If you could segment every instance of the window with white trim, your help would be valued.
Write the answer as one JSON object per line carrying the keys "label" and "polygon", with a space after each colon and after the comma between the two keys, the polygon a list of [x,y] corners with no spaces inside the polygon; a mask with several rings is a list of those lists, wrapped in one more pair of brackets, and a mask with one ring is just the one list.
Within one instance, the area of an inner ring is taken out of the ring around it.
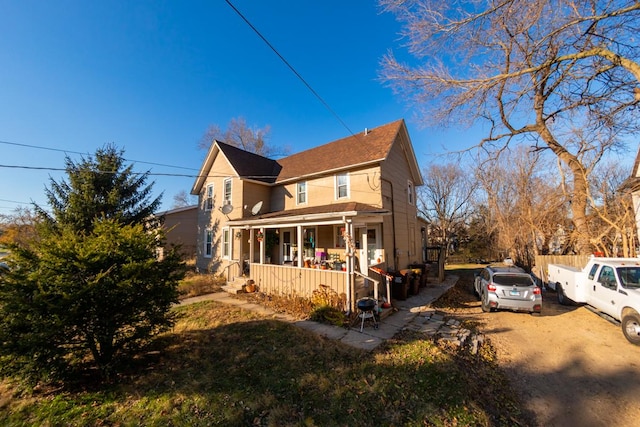
{"label": "window with white trim", "polygon": [[407,195],[408,199],[407,200],[410,205],[413,205],[415,197],[414,196],[414,189],[413,182],[410,180],[408,180],[407,183]]}
{"label": "window with white trim", "polygon": [[227,177],[224,181],[224,191],[223,202],[226,206],[226,204],[231,204],[232,188],[232,179]]}
{"label": "window with white trim", "polygon": [[205,210],[212,210],[214,206],[214,184],[210,184],[206,186],[205,203]]}
{"label": "window with white trim", "polygon": [[297,183],[297,204],[306,204],[307,202],[307,182],[306,181]]}
{"label": "window with white trim", "polygon": [[349,175],[345,173],[343,174],[339,174],[335,176],[335,195],[336,199],[343,199],[349,197]]}
{"label": "window with white trim", "polygon": [[212,257],[213,239],[213,230],[209,229],[205,229],[204,244],[204,256],[209,258]]}
{"label": "window with white trim", "polygon": [[226,229],[223,229],[222,242],[222,255],[225,259],[230,257],[230,231],[228,228],[224,228]]}

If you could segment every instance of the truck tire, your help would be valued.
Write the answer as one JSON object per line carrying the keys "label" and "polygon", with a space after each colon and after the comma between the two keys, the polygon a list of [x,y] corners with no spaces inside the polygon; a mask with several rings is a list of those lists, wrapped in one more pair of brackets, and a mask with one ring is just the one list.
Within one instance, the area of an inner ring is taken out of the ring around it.
{"label": "truck tire", "polygon": [[570,301],[566,296],[564,293],[562,286],[560,283],[556,283],[556,286],[557,300],[560,305],[570,305]]}
{"label": "truck tire", "polygon": [[625,337],[629,342],[635,345],[640,345],[640,316],[636,311],[632,311],[623,316],[621,324],[622,330]]}

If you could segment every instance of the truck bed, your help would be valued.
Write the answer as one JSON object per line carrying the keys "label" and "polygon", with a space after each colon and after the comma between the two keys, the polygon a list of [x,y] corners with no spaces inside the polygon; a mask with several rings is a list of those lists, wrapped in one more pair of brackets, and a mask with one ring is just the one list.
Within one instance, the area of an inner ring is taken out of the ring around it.
{"label": "truck bed", "polygon": [[580,276],[583,272],[581,268],[559,264],[548,264],[548,287],[556,291],[556,284],[560,283],[566,296],[575,302],[584,302],[584,294],[578,286],[580,280]]}

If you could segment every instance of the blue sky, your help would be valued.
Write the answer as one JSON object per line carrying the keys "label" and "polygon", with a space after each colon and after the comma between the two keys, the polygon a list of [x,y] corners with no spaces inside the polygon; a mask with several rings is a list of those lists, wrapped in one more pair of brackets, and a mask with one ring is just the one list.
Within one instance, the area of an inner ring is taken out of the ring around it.
{"label": "blue sky", "polygon": [[[58,181],[64,177],[63,172],[32,168],[64,168],[65,149],[73,160],[110,142],[125,150],[125,159],[136,161],[135,170],[163,174],[196,174],[205,153],[196,146],[207,127],[214,123],[224,127],[232,118],[243,117],[253,127],[271,126],[270,143],[296,152],[349,135],[348,131],[231,8],[224,0],[192,1],[15,1],[0,0],[0,213],[8,213],[21,204],[37,203],[46,207],[44,192],[51,176]],[[414,112],[378,80],[379,60],[390,49],[402,51],[398,24],[392,15],[381,13],[375,1],[267,1],[233,0],[234,4],[303,77],[354,133],[405,117],[418,160],[422,166],[435,154],[471,145],[478,140],[465,131],[423,129],[413,116]],[[157,194],[164,190],[163,208],[170,208],[176,193],[190,190],[194,178],[151,176]]]}

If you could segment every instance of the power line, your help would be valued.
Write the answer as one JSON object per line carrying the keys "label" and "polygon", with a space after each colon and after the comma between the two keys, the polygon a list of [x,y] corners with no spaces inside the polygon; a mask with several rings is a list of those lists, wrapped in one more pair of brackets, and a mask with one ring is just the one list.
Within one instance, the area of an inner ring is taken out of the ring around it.
{"label": "power line", "polygon": [[4,202],[20,204],[27,204],[31,202],[23,202],[11,200],[5,199],[0,199],[0,202]]}
{"label": "power line", "polygon": [[[132,172],[129,174],[138,176],[139,175],[158,176],[192,178],[228,178],[229,174],[208,174],[204,175],[196,174],[182,174],[172,173],[150,172]],[[12,165],[0,164],[0,168],[32,170],[39,170],[63,172],[68,170],[65,168],[43,167],[38,166]],[[278,175],[239,175],[238,178],[243,179],[252,179],[256,180],[269,179],[276,179]],[[92,172],[103,174],[117,174],[122,172],[120,171],[112,171],[92,170]],[[349,174],[350,176],[369,175],[369,172],[357,172]]]}
{"label": "power line", "polygon": [[[4,141],[0,141],[0,144],[10,145],[31,148],[51,151],[60,152],[67,154],[69,153],[73,154],[84,155],[91,155],[88,153],[84,153],[76,151],[57,148],[48,147],[19,143]],[[122,159],[128,162],[131,162],[151,165],[165,167],[189,170],[199,170],[194,168],[179,166],[157,163],[138,160],[128,159]]]}
{"label": "power line", "polygon": [[333,109],[329,105],[295,69],[279,52],[239,10],[232,4],[230,0],[225,0],[226,2],[265,43],[296,76],[308,89],[323,105],[342,125],[352,136],[356,136],[347,125]]}

